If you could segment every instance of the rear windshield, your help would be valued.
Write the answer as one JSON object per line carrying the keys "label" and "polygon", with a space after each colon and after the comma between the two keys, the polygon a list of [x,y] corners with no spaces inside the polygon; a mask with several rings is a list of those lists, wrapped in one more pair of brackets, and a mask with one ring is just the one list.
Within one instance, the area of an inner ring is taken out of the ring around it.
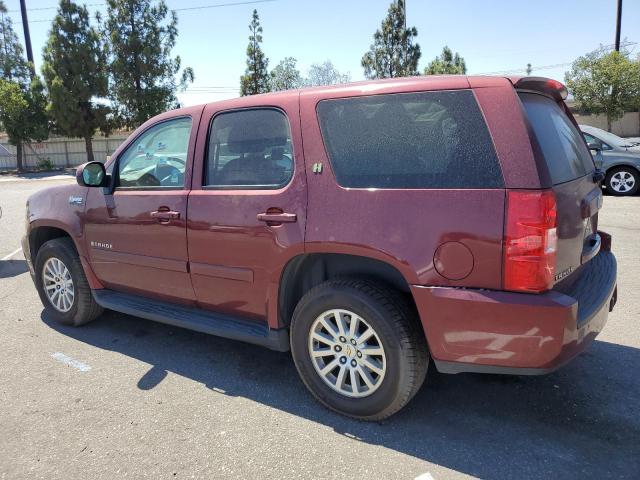
{"label": "rear windshield", "polygon": [[579,178],[593,171],[595,167],[590,153],[580,133],[556,102],[550,98],[542,95],[530,93],[520,93],[519,95],[530,123],[547,165],[553,184],[559,184]]}
{"label": "rear windshield", "polygon": [[381,95],[320,101],[317,110],[324,141],[338,183],[343,187],[366,188],[503,188],[503,178],[493,145],[482,115],[472,92],[467,90]]}

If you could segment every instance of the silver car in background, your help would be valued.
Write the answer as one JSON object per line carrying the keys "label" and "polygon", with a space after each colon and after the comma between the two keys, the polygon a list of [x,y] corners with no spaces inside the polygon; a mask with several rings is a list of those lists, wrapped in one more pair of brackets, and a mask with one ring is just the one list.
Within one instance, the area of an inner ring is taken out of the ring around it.
{"label": "silver car in background", "polygon": [[605,172],[604,186],[611,194],[619,196],[630,196],[636,194],[640,186],[640,143],[635,139],[624,139],[606,131],[595,127],[584,125],[579,125],[587,144],[592,152],[596,166]]}

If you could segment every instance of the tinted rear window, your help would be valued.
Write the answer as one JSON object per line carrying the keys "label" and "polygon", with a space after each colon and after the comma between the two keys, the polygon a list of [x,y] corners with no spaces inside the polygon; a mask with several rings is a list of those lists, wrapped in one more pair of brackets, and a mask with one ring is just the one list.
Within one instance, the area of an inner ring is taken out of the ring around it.
{"label": "tinted rear window", "polygon": [[338,182],[342,187],[367,188],[503,188],[502,174],[491,139],[473,93],[467,90],[381,95],[320,101],[317,109],[324,142]]}
{"label": "tinted rear window", "polygon": [[545,96],[531,93],[521,93],[519,95],[530,123],[547,165],[553,184],[558,184],[570,181],[583,176],[593,171],[595,167],[591,156],[580,133],[555,101]]}

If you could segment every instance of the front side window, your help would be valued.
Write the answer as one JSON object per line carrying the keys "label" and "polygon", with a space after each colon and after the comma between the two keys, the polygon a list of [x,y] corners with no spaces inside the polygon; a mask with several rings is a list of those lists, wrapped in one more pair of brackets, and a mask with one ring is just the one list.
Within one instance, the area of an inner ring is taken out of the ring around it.
{"label": "front side window", "polygon": [[583,132],[582,132],[584,137],[587,144],[594,144],[599,146],[604,150],[610,150],[611,148],[610,146],[593,136],[587,133]]}
{"label": "front side window", "polygon": [[192,120],[186,116],[157,124],[147,130],[130,145],[120,158],[118,162],[118,187],[184,187],[184,176],[188,154],[189,139],[191,134]]}
{"label": "front side window", "polygon": [[316,108],[326,149],[338,182],[342,187],[406,189],[451,188],[503,188],[503,177],[489,133],[473,93],[468,90],[460,90],[370,96],[320,101]]}
{"label": "front side window", "polygon": [[584,132],[583,131],[583,135],[587,144],[593,144],[600,145],[601,142],[599,140],[592,136]]}
{"label": "front side window", "polygon": [[280,188],[288,183],[293,173],[293,154],[289,124],[285,115],[279,110],[265,108],[228,112],[215,116],[210,128],[204,182],[205,186],[221,188],[267,189]]}

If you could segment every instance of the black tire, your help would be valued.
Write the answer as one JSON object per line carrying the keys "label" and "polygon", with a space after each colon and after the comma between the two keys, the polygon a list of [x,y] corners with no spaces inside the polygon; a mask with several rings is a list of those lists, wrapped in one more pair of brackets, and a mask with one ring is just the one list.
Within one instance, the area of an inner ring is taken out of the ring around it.
{"label": "black tire", "polygon": [[[35,262],[35,282],[40,299],[49,315],[58,322],[65,325],[79,326],[94,320],[104,311],[94,300],[90,288],[74,245],[70,238],[56,238],[43,244],[38,251]],[[46,294],[43,283],[43,269],[46,261],[53,257],[58,258],[67,268],[70,272],[74,287],[74,299],[71,308],[66,312],[62,312],[53,307]]]}
{"label": "black tire", "polygon": [[[362,420],[379,421],[391,416],[405,406],[419,390],[426,376],[429,360],[427,344],[414,309],[401,294],[385,286],[372,281],[356,279],[333,279],[320,284],[305,294],[296,307],[291,324],[291,351],[297,369],[303,382],[315,397],[328,408],[344,415]],[[310,356],[308,346],[310,330],[316,318],[324,312],[338,308],[349,310],[365,319],[377,333],[384,347],[387,365],[386,373],[379,387],[367,397],[351,398],[336,391],[327,385],[315,369]]]}
{"label": "black tire", "polygon": [[[615,167],[607,171],[605,179],[605,185],[609,194],[616,196],[631,196],[635,195],[640,187],[640,172],[632,167],[624,166],[619,167]],[[633,182],[633,186],[624,191],[616,191],[611,183],[616,180],[617,174],[632,176]]]}

